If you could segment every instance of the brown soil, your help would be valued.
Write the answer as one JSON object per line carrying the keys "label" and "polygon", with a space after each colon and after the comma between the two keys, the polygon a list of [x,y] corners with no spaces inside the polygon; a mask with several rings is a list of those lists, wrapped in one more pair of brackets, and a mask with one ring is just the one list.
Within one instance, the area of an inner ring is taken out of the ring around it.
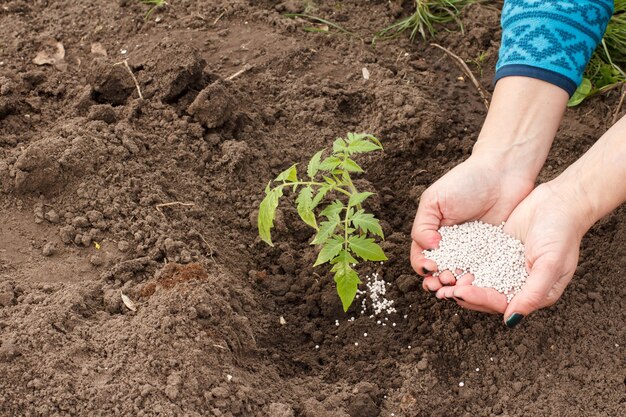
{"label": "brown soil", "polygon": [[[500,318],[466,311],[422,292],[407,260],[410,228],[417,200],[425,187],[469,154],[486,111],[478,93],[452,61],[438,49],[402,38],[369,46],[373,31],[390,23],[400,10],[394,1],[315,1],[313,13],[328,18],[362,37],[302,31],[307,24],[280,16],[283,11],[303,11],[298,2],[244,1],[175,1],[143,20],[148,7],[132,0],[101,2],[0,0],[0,315],[0,416],[386,416],[619,416],[625,405],[626,290],[619,285],[626,271],[626,211],[622,208],[597,225],[585,238],[577,275],[557,306],[535,314],[514,332],[503,328]],[[361,184],[378,194],[369,206],[383,222],[390,261],[380,268],[398,309],[397,326],[380,326],[366,315],[343,313],[326,269],[311,267],[316,252],[308,243],[312,232],[298,222],[294,209],[281,206],[273,249],[257,238],[255,215],[265,182],[294,161],[304,161],[316,150],[349,131],[368,131],[383,139],[386,151],[362,161],[367,171]],[[608,126],[618,98],[616,91],[568,112],[541,179],[553,177],[585,150]],[[469,60],[488,52],[481,71],[470,63],[484,85],[489,85],[497,55],[499,11],[489,6],[472,6],[463,15],[465,34],[443,31],[437,41]],[[40,67],[31,61],[43,49],[56,61]],[[120,291],[136,302],[136,313],[124,306]],[[125,59],[138,80],[143,100],[124,64]],[[65,47],[63,60],[58,57],[55,40]],[[363,66],[372,74],[367,82],[361,77]]]}

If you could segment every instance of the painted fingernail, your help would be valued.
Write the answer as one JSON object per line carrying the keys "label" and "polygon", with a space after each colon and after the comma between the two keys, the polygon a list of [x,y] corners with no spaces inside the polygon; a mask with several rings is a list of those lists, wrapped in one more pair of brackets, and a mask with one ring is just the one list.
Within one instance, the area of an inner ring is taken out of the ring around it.
{"label": "painted fingernail", "polygon": [[427,275],[431,273],[433,271],[431,271],[424,267],[422,267],[422,270],[425,275]]}
{"label": "painted fingernail", "polygon": [[508,328],[513,328],[517,326],[522,320],[524,317],[524,315],[517,313],[513,313],[506,321],[505,323]]}

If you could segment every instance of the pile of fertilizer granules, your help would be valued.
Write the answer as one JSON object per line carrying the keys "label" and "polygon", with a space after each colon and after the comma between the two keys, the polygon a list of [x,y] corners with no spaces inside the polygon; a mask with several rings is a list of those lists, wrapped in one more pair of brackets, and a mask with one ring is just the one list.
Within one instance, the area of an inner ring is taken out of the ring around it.
{"label": "pile of fertilizer granules", "polygon": [[438,272],[432,275],[436,276],[441,272],[447,270],[451,271],[457,279],[468,273],[474,274],[473,285],[480,287],[490,287],[507,296],[509,302],[516,293],[520,291],[528,276],[525,266],[525,255],[523,243],[503,231],[504,222],[501,226],[495,226],[478,221],[457,225],[441,227],[439,231],[442,238],[437,249],[423,251],[426,258],[434,261],[438,267]]}

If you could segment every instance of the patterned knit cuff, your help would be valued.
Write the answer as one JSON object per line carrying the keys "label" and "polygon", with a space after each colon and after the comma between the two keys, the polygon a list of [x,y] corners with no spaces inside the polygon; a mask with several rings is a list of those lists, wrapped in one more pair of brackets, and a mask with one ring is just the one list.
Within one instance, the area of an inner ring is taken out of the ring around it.
{"label": "patterned knit cuff", "polygon": [[600,42],[613,11],[613,0],[505,0],[501,22],[503,31],[498,63],[496,67],[496,81],[506,76],[515,75],[528,76],[545,80],[565,89],[570,95],[581,82],[585,68],[596,47]]}
{"label": "patterned knit cuff", "polygon": [[567,91],[570,97],[573,95],[577,88],[577,84],[569,78],[557,72],[542,68],[519,64],[513,64],[511,65],[505,65],[497,70],[494,79],[494,84],[502,78],[509,76],[523,76],[542,80],[555,85]]}

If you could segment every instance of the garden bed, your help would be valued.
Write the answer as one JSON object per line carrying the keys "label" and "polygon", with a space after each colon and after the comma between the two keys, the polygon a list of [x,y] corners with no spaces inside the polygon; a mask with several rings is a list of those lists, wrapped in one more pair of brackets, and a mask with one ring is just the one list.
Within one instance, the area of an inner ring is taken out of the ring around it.
{"label": "garden bed", "polygon": [[[0,1],[0,416],[384,416],[617,416],[624,407],[626,290],[618,284],[626,271],[626,211],[622,208],[596,225],[584,240],[577,274],[559,303],[532,316],[516,331],[507,330],[499,317],[470,312],[424,293],[408,261],[411,225],[420,193],[433,181],[469,155],[486,112],[481,95],[443,50],[403,37],[370,45],[373,34],[398,18],[387,1],[318,1],[308,13],[324,17],[353,33],[304,31],[311,23],[282,16],[283,12],[303,12],[294,2],[247,1],[173,2],[143,18],[149,8],[137,1],[123,0],[99,3],[79,1]],[[312,268],[317,254],[309,244],[314,231],[298,221],[295,208],[281,204],[276,221],[274,249],[257,237],[256,213],[266,182],[297,160],[305,164],[314,152],[349,132],[368,132],[380,138],[386,150],[360,160],[368,173],[357,180],[360,188],[377,192],[367,206],[381,221],[386,238],[382,246],[390,261],[361,269],[384,279],[397,312],[372,318],[356,304],[345,314],[327,267]],[[586,150],[608,127],[620,97],[617,89],[568,111],[540,180],[551,179]],[[499,11],[493,6],[471,5],[461,15],[464,31],[440,32],[437,42],[465,59],[483,85],[489,88],[499,44]],[[31,61],[43,50],[54,62],[38,66]],[[128,308],[120,294],[133,301],[136,312]]]}

